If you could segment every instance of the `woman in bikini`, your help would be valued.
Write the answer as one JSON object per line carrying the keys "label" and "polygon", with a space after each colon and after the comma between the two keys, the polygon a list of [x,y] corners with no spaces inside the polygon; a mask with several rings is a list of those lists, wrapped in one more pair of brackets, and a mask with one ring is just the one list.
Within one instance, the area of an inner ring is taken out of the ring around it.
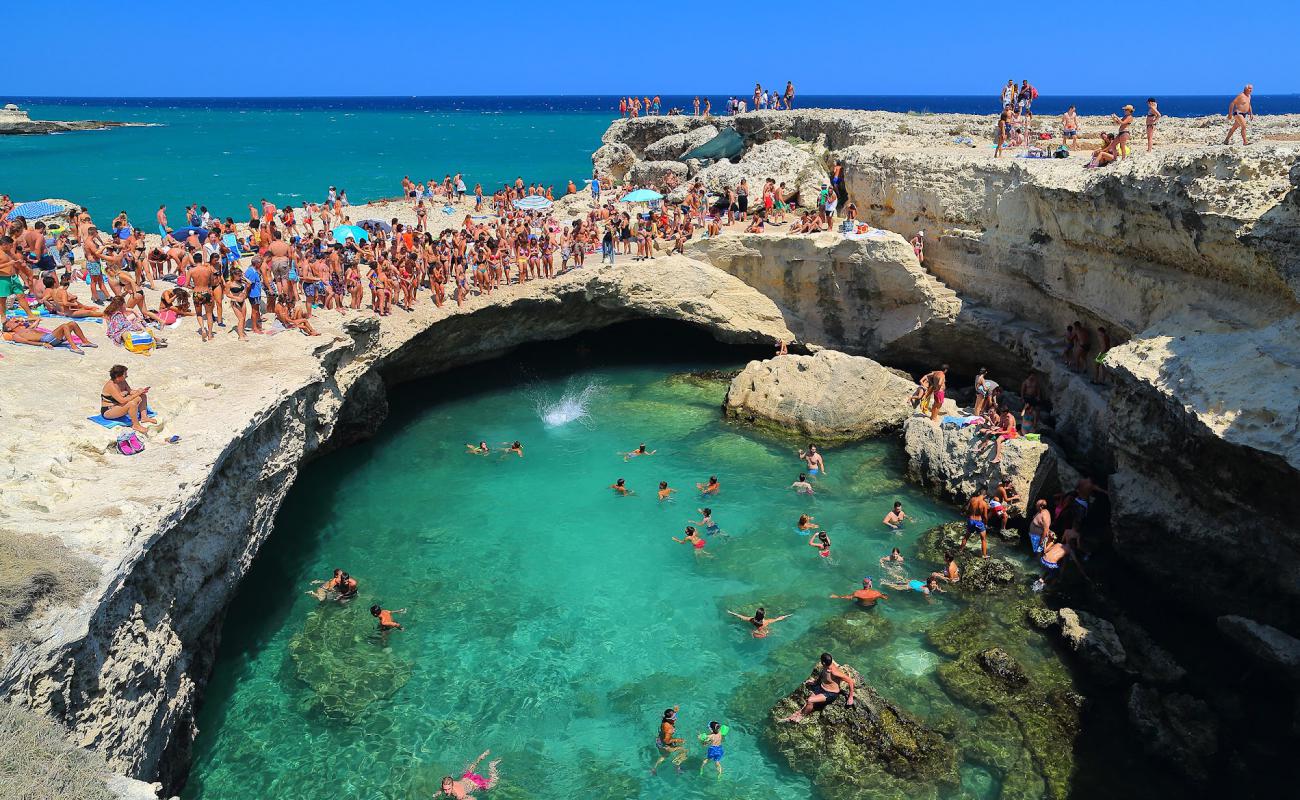
{"label": "woman in bikini", "polygon": [[123,365],[115,365],[110,368],[109,379],[101,389],[100,403],[101,403],[100,415],[107,419],[120,419],[125,417],[133,429],[139,432],[148,432],[142,425],[146,422],[156,423],[155,419],[146,417],[149,387],[133,391],[127,381],[127,368]]}
{"label": "woman in bikini", "polygon": [[818,530],[810,539],[808,543],[810,546],[819,548],[819,556],[829,561],[831,554],[831,543],[825,530]]}
{"label": "woman in bikini", "polygon": [[1114,143],[1116,152],[1122,160],[1128,157],[1129,151],[1128,143],[1130,136],[1130,128],[1134,121],[1133,112],[1135,107],[1130,104],[1122,108],[1125,114],[1123,118],[1112,114],[1112,119],[1118,126],[1117,132]]}
{"label": "woman in bikini", "polygon": [[238,334],[239,340],[246,341],[247,337],[244,330],[247,310],[246,303],[250,286],[242,269],[236,268],[230,271],[230,276],[224,283],[225,291],[236,316],[236,326],[234,332]]}
{"label": "woman in bikini", "polygon": [[499,781],[499,766],[501,759],[496,759],[488,763],[488,773],[487,778],[474,772],[480,762],[490,754],[490,750],[486,750],[471,763],[467,765],[460,779],[455,779],[451,776],[446,776],[441,780],[440,794],[462,800],[474,800],[473,791],[488,791],[495,787]]}
{"label": "woman in bikini", "polygon": [[767,619],[764,607],[759,607],[752,617],[728,610],[728,614],[751,624],[753,629],[750,635],[754,638],[766,638],[769,633],[769,626],[774,623],[789,618],[789,614]]}
{"label": "woman in bikini", "polygon": [[853,680],[833,659],[830,653],[823,652],[818,664],[804,685],[810,689],[810,695],[802,708],[780,721],[798,723],[808,714],[833,704],[844,691],[842,685],[847,683],[847,692],[846,705],[851,706],[855,704],[855,685]]}

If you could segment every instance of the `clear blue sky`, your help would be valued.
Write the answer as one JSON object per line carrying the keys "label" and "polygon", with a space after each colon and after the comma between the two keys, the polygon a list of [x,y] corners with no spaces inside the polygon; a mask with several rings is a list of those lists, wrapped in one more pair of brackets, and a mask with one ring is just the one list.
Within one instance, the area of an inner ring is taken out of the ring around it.
{"label": "clear blue sky", "polygon": [[793,80],[801,94],[992,94],[1009,78],[1029,78],[1045,94],[1230,94],[1252,81],[1260,95],[1300,93],[1300,60],[1297,56],[1300,0],[1264,0],[1248,3],[1175,2],[1102,4],[911,2],[629,2],[401,0],[397,2],[219,0],[216,4],[138,1],[117,5],[98,0],[67,0],[18,12],[46,17],[41,35],[12,35],[6,41],[7,62],[26,66],[8,73],[3,91],[16,95],[99,96],[287,96],[515,94],[726,93]]}

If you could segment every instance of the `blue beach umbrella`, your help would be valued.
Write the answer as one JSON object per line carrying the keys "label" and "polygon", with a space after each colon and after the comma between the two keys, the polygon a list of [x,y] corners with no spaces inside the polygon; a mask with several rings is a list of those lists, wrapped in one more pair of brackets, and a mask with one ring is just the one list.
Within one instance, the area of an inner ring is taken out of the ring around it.
{"label": "blue beach umbrella", "polygon": [[531,195],[513,201],[516,209],[541,211],[550,209],[554,203],[542,196],[536,195]]}
{"label": "blue beach umbrella", "polygon": [[637,189],[622,197],[621,202],[650,202],[663,199],[663,195],[650,189]]}
{"label": "blue beach umbrella", "polygon": [[365,240],[368,241],[370,237],[368,232],[358,226],[352,225],[337,226],[333,230],[333,239],[339,243],[345,243],[347,238],[351,238],[358,242]]}
{"label": "blue beach umbrella", "polygon": [[359,221],[358,225],[364,228],[372,228],[386,232],[384,233],[391,232],[392,228],[390,223],[376,219],[367,219]]}
{"label": "blue beach umbrella", "polygon": [[188,226],[172,230],[171,235],[178,241],[182,241],[192,235],[196,235],[202,242],[208,234],[208,230],[198,227]]}
{"label": "blue beach umbrella", "polygon": [[11,220],[21,217],[28,220],[34,220],[63,213],[65,209],[61,206],[43,201],[35,201],[17,204],[6,217]]}

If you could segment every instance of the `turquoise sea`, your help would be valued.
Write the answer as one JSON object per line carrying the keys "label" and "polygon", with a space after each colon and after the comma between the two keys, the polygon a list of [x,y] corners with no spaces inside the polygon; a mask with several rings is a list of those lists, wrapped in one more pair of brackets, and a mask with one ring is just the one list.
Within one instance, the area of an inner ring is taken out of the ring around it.
{"label": "turquoise sea", "polygon": [[[424,798],[485,748],[504,759],[499,798],[808,798],[814,789],[759,743],[766,709],[805,678],[822,646],[797,639],[835,617],[888,626],[869,651],[837,652],[887,696],[926,718],[979,715],[945,696],[934,672],[944,658],[928,646],[925,632],[963,607],[959,599],[898,592],[872,611],[827,596],[857,589],[864,574],[881,579],[878,560],[896,545],[912,560],[918,534],[955,514],[904,482],[902,452],[892,439],[830,449],[815,497],[797,496],[788,488],[801,469],[792,444],[723,422],[719,409],[726,383],[691,380],[684,371],[728,363],[591,359],[560,344],[560,352],[494,362],[395,390],[392,415],[376,439],[326,457],[304,469],[227,617],[218,659],[202,710],[194,766],[184,797],[236,800],[307,798],[340,791],[357,798]],[[662,709],[680,704],[680,731],[691,743],[713,718],[729,724],[725,778],[697,774],[702,748],[694,746],[684,774],[648,775]],[[303,592],[337,566],[358,576],[361,596],[348,607],[320,603]],[[725,535],[711,537],[704,557],[673,541],[707,504]],[[959,797],[996,798],[999,783],[982,767],[964,763]],[[833,558],[827,561],[794,529],[800,513],[812,514],[833,538]],[[761,641],[725,610],[751,613],[760,603],[773,615],[791,614]],[[406,630],[380,636],[367,608],[373,603],[397,610]],[[519,438],[526,455],[467,455],[464,444],[482,439],[496,447]],[[884,528],[880,519],[897,499],[914,519],[900,534]],[[1052,657],[1046,644],[1031,642],[1016,654],[1025,662]],[[705,502],[693,487],[717,474],[723,491]],[[660,479],[679,490],[668,503],[655,499]],[[607,487],[621,476],[636,494],[620,498]],[[644,441],[655,455],[625,461],[624,454]],[[922,576],[935,565],[915,562],[908,571]]]}

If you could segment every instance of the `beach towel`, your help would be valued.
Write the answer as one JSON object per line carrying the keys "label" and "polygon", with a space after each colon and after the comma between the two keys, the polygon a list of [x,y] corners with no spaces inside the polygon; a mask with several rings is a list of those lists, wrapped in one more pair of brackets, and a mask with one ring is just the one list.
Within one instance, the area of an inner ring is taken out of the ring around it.
{"label": "beach towel", "polygon": [[888,238],[890,233],[882,229],[873,229],[865,233],[859,234],[857,233],[845,234],[843,238],[854,240],[871,239],[875,240]]}
{"label": "beach towel", "polygon": [[[96,415],[86,418],[90,421],[105,428],[111,429],[121,427],[130,427],[129,417],[124,417],[116,419],[110,419],[106,418],[101,415]],[[154,419],[155,415],[147,414],[145,419]]]}
{"label": "beach towel", "polygon": [[940,425],[952,424],[959,428],[981,423],[985,420],[982,416],[956,416],[946,415],[941,418]]}

